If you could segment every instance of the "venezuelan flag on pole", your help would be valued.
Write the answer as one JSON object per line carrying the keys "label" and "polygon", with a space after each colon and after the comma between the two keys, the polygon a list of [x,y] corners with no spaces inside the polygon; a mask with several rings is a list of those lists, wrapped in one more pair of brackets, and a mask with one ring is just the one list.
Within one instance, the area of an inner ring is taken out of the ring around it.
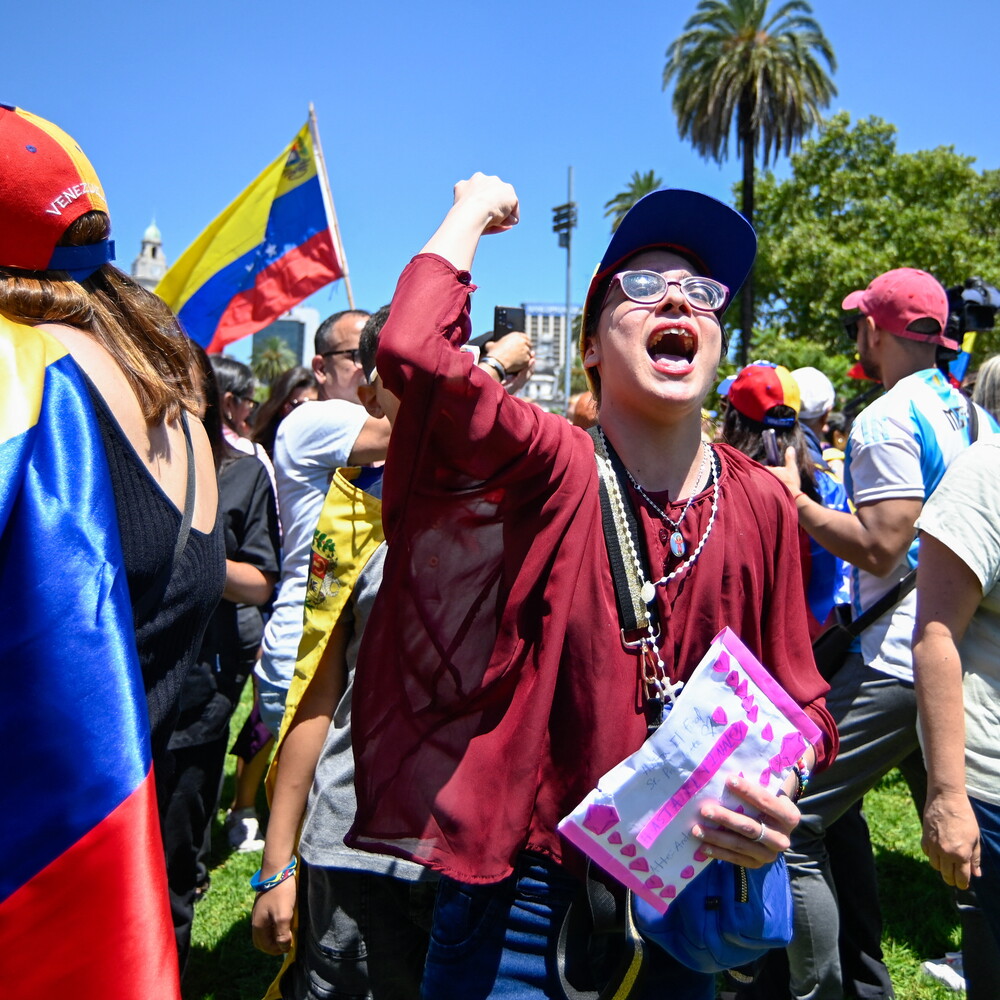
{"label": "venezuelan flag on pole", "polygon": [[959,355],[949,363],[949,374],[956,385],[960,386],[968,372],[972,354],[974,350],[977,331],[973,330],[965,332]]}
{"label": "venezuelan flag on pole", "polygon": [[150,755],[146,704],[140,675],[114,502],[103,446],[80,371],[60,343],[42,330],[13,323],[0,316],[0,600],[4,612],[0,638],[0,731],[4,739],[4,807],[0,812],[0,993],[7,1000],[133,1000],[137,997],[179,1000],[179,983]]}
{"label": "venezuelan flag on pole", "polygon": [[348,273],[325,173],[313,109],[309,121],[277,159],[195,240],[161,280],[155,291],[178,316],[187,334],[213,354],[222,351],[227,344],[257,331],[314,292]]}

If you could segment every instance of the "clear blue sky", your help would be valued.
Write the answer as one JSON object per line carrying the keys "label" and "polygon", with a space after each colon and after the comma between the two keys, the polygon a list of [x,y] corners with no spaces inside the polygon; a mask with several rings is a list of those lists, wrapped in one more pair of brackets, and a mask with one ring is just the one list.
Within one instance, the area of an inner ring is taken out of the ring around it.
{"label": "clear blue sky", "polygon": [[[735,156],[721,166],[701,160],[681,139],[661,79],[665,50],[695,8],[695,0],[650,4],[507,0],[503,3],[324,2],[307,0],[252,4],[213,0],[145,3],[11,2],[3,15],[4,59],[0,69],[0,99],[54,120],[78,139],[104,180],[122,267],[128,269],[154,213],[170,261],[287,145],[315,103],[357,305],[373,310],[390,299],[397,275],[447,211],[453,182],[479,169],[502,176],[519,189],[522,222],[512,233],[483,241],[475,270],[474,325],[489,328],[494,304],[565,300],[565,256],[551,230],[551,207],[566,201],[567,166],[573,165],[580,224],[574,235],[573,297],[578,302],[610,233],[602,205],[625,186],[633,170],[655,170],[669,186],[692,187],[730,201],[740,168]],[[876,114],[896,125],[902,152],[947,145],[976,158],[977,169],[1000,167],[1000,74],[997,69],[1000,6],[993,0],[813,0],[813,10],[837,54],[837,95],[829,111],[847,110],[854,120]],[[340,282],[308,301],[324,314],[347,306]]]}

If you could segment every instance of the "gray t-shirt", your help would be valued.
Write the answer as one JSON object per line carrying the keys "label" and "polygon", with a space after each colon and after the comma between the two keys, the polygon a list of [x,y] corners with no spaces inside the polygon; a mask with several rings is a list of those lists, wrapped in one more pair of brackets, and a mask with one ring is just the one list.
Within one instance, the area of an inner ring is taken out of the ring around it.
{"label": "gray t-shirt", "polygon": [[1000,596],[1000,442],[995,438],[976,443],[952,463],[937,489],[924,506],[916,527],[937,539],[966,564],[979,580],[984,595],[966,630],[959,647],[962,669],[966,735],[966,785],[970,795],[994,805],[1000,805]]}
{"label": "gray t-shirt", "polygon": [[316,770],[308,801],[299,847],[303,859],[311,866],[360,870],[385,874],[409,881],[434,879],[433,873],[420,865],[400,859],[351,849],[342,842],[354,819],[357,806],[354,785],[354,760],[351,739],[351,707],[355,665],[363,631],[380,584],[386,547],[384,542],[376,549],[359,575],[352,594],[342,614],[353,613],[353,631],[346,650],[348,673],[345,691],[335,710]]}

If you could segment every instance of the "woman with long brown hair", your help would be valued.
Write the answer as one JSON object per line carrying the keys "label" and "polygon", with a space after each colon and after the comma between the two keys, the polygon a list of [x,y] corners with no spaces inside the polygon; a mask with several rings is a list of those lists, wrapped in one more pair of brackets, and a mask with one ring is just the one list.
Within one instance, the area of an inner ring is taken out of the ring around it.
{"label": "woman with long brown hair", "polygon": [[95,172],[72,139],[54,125],[18,109],[0,108],[0,153],[7,179],[0,186],[0,313],[17,322],[44,330],[66,348],[85,376],[109,464],[132,606],[137,646],[148,707],[153,757],[160,789],[169,766],[165,748],[175,719],[182,678],[198,649],[204,628],[221,594],[224,580],[224,554],[217,522],[217,484],[211,448],[197,415],[199,402],[190,380],[191,349],[166,305],[111,264],[115,252],[105,198]]}

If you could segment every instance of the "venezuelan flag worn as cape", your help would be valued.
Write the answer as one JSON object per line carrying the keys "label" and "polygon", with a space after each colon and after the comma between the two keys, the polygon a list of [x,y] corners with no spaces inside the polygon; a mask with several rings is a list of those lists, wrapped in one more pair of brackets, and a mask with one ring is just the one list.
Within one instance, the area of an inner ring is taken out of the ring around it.
{"label": "venezuelan flag worn as cape", "polygon": [[312,134],[307,124],[277,159],[212,222],[162,278],[155,291],[178,316],[187,334],[210,353],[221,352],[227,344],[258,331],[314,292],[343,275],[343,268],[327,213]]}
{"label": "venezuelan flag worn as cape", "polygon": [[146,705],[137,659],[129,595],[123,566],[115,507],[102,441],[80,371],[60,343],[43,331],[0,318],[0,606],[4,611],[0,637],[0,731],[4,740],[4,807],[0,813],[0,991],[5,1000],[179,1000],[177,959],[167,899],[165,867],[151,766]]}

